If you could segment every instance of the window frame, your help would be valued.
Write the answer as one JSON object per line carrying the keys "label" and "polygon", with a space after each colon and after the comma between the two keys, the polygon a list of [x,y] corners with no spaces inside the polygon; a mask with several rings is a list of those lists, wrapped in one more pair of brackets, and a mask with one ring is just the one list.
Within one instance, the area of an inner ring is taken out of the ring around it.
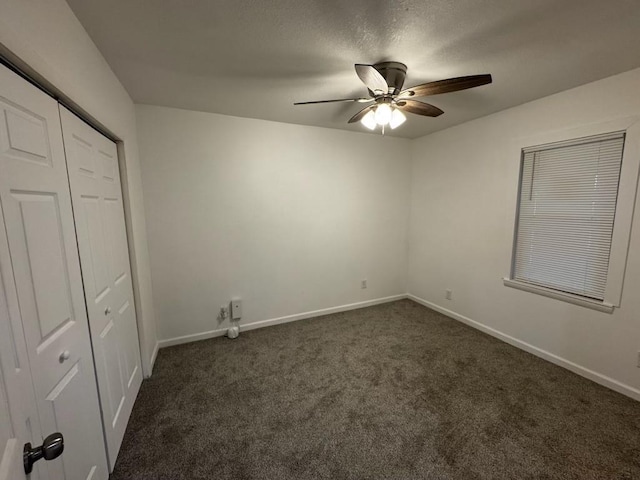
{"label": "window frame", "polygon": [[[640,117],[635,116],[564,130],[545,133],[531,137],[514,139],[510,148],[511,158],[517,158],[518,162],[509,163],[513,166],[511,178],[514,178],[509,201],[515,218],[509,231],[511,248],[509,260],[509,275],[503,278],[503,285],[608,313],[621,305],[624,276],[630,244],[632,224],[637,192],[640,167]],[[576,140],[582,138],[623,131],[626,135],[623,152],[611,245],[604,300],[600,301],[550,288],[519,281],[514,279],[517,235],[520,200],[519,196],[522,178],[523,153],[525,149]]]}

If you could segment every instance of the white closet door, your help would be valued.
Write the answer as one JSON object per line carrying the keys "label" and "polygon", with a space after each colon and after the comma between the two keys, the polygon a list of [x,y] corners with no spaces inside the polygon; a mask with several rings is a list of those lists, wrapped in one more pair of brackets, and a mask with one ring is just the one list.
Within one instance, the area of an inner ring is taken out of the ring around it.
{"label": "white closet door", "polygon": [[109,465],[113,468],[142,379],[139,347],[119,172],[116,145],[64,108],[60,107],[65,146],[87,305],[108,451]]}
{"label": "white closet door", "polygon": [[37,466],[43,478],[54,480],[106,479],[108,475],[82,284],[57,102],[2,66],[0,70],[0,200],[5,228],[0,227],[0,259],[9,313],[20,317],[22,331],[13,330],[13,335],[23,334],[32,378],[40,430],[30,441],[35,446],[42,444],[42,437],[54,432],[62,432],[65,442],[64,453],[55,460],[38,462]]}
{"label": "white closet door", "polygon": [[[40,438],[39,424],[24,338],[21,334],[19,315],[10,316],[2,275],[0,275],[0,480],[8,480],[25,479],[22,458],[24,444]],[[3,266],[9,259],[4,230],[0,228],[0,272],[5,273]],[[41,478],[37,467],[30,478],[34,480]],[[0,213],[0,225],[4,224]],[[19,333],[14,336],[14,330]],[[12,318],[19,322],[12,322]]]}

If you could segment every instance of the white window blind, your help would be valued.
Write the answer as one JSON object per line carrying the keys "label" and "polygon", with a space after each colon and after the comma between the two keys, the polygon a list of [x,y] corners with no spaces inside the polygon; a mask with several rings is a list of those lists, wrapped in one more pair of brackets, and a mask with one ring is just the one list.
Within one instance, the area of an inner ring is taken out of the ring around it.
{"label": "white window blind", "polygon": [[523,150],[519,203],[512,276],[515,280],[599,300],[604,300],[624,141],[624,133],[620,132]]}

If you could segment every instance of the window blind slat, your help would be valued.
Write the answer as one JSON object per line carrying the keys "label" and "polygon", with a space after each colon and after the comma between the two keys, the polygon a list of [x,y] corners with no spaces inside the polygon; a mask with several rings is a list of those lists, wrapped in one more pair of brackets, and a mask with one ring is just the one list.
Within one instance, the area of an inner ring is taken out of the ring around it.
{"label": "window blind slat", "polygon": [[512,277],[517,280],[592,298],[603,300],[606,285],[624,139],[624,133],[615,133],[551,145],[523,149],[520,193]]}

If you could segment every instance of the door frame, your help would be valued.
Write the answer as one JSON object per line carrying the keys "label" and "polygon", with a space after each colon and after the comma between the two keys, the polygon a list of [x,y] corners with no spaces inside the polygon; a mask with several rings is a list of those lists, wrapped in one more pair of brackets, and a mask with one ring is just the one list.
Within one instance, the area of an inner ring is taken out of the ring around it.
{"label": "door frame", "polygon": [[138,340],[143,378],[149,378],[160,346],[157,341],[148,363],[143,355],[146,337],[142,323],[142,304],[138,271],[134,266],[137,265],[137,256],[134,246],[132,212],[131,201],[128,187],[129,181],[127,164],[124,145],[124,141],[116,135],[97,119],[91,115],[72,99],[1,43],[0,44],[0,64],[5,66],[53,98],[59,103],[77,116],[87,124],[112,141],[116,143],[124,212],[127,241],[127,246],[129,253],[134,302],[134,308],[138,333]]}

